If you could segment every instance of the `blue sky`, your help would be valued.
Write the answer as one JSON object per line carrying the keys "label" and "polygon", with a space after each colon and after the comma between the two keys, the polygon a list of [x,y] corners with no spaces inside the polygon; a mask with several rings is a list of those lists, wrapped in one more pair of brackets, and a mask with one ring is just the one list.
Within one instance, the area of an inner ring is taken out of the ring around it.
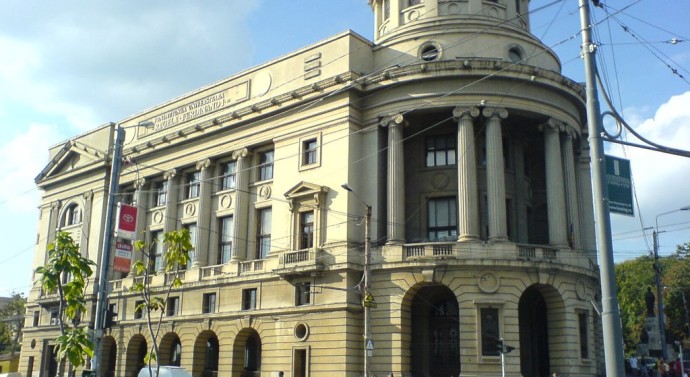
{"label": "blue sky", "polygon": [[[47,162],[48,147],[100,125],[119,119],[348,29],[372,39],[373,14],[366,0],[342,0],[248,1],[244,0],[176,1],[65,1],[50,3],[34,1],[7,0],[0,16],[0,159],[0,214],[0,235],[5,245],[0,257],[0,295],[29,290],[40,195],[32,180]],[[607,6],[608,14],[599,8],[593,11],[597,24],[595,40],[600,44],[601,69],[615,103],[631,125],[654,142],[690,150],[690,43],[689,2],[674,0],[613,1]],[[637,149],[609,146],[610,153],[631,158],[639,207],[634,218],[613,215],[614,255],[617,261],[647,254],[651,246],[651,233],[641,228],[654,226],[656,215],[690,204],[690,160]],[[579,19],[576,0],[531,0],[531,9],[545,8],[531,15],[532,31],[560,56],[565,76],[583,82],[583,66],[579,54]],[[662,255],[672,253],[676,244],[690,241],[690,212],[680,212],[659,217]],[[674,75],[668,65],[686,78]],[[674,37],[682,42],[669,43]]]}

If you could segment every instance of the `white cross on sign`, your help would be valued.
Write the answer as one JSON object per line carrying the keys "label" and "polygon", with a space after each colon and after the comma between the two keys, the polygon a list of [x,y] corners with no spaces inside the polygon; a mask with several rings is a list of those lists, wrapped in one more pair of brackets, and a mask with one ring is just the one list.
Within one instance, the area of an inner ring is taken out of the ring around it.
{"label": "white cross on sign", "polygon": [[365,349],[368,350],[374,350],[374,344],[373,340],[369,339],[367,339]]}

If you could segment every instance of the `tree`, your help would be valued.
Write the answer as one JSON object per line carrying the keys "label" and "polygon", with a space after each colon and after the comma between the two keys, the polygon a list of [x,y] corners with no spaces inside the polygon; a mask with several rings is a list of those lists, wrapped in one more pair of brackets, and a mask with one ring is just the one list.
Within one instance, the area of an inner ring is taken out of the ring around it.
{"label": "tree", "polygon": [[11,296],[11,300],[0,312],[0,342],[4,347],[3,352],[9,352],[12,354],[20,348],[20,340],[24,323],[25,307],[26,299],[22,293],[13,292]]}
{"label": "tree", "polygon": [[[144,361],[147,365],[151,374],[151,364],[156,361],[156,374],[158,375],[159,369],[158,356],[159,358],[158,338],[169,297],[173,289],[183,286],[179,276],[182,268],[187,266],[190,256],[190,252],[193,248],[189,231],[184,229],[164,233],[161,245],[165,250],[162,256],[162,262],[164,266],[164,273],[172,278],[172,282],[163,290],[154,290],[151,286],[151,275],[155,273],[153,270],[155,258],[156,240],[148,244],[143,241],[136,241],[134,245],[135,250],[142,253],[143,257],[134,264],[132,268],[135,278],[135,282],[131,288],[132,291],[137,293],[143,298],[142,303],[134,309],[146,314],[147,327],[152,340],[152,348],[147,354]],[[158,315],[154,328],[153,315],[157,311]]]}
{"label": "tree", "polygon": [[620,307],[623,334],[623,338],[626,345],[626,349],[630,349],[634,350],[636,345],[639,343],[646,315],[646,307],[644,298],[647,287],[654,286],[654,276],[653,259],[648,256],[644,256],[632,260],[628,260],[618,264],[615,267],[616,280],[618,289],[617,295]]}
{"label": "tree", "polygon": [[75,368],[84,365],[86,361],[86,356],[93,357],[93,346],[88,333],[88,328],[80,325],[82,314],[86,312],[86,305],[85,294],[89,282],[89,278],[93,273],[94,262],[83,257],[80,252],[79,246],[75,244],[70,234],[65,232],[58,232],[55,241],[48,246],[48,262],[43,266],[37,268],[36,272],[40,277],[40,281],[44,290],[49,291],[57,291],[59,298],[58,314],[60,334],[55,340],[58,359],[58,370],[62,369],[61,364],[67,359]]}

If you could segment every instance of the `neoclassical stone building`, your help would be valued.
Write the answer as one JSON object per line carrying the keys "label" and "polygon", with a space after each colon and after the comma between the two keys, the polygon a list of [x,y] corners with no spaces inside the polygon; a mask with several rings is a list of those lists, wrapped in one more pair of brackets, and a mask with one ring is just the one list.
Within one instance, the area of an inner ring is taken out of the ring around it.
{"label": "neoclassical stone building", "polygon": [[[168,298],[160,339],[161,363],[181,365],[197,376],[362,376],[365,361],[364,314],[361,291],[364,266],[366,205],[371,205],[371,314],[370,371],[377,376],[495,376],[501,372],[500,338],[516,349],[504,356],[507,376],[543,377],[555,372],[570,376],[602,375],[601,322],[595,310],[599,290],[583,88],[560,74],[560,60],[530,32],[528,0],[371,0],[376,22],[374,42],[348,31],[119,121],[126,134],[118,200],[139,207],[139,234],[148,241],[159,239],[164,232],[185,227],[193,234],[194,258],[182,275],[183,285]],[[104,241],[103,234],[115,124],[107,124],[52,148],[49,163],[35,180],[43,192],[34,267],[42,265],[57,230],[71,232],[85,255],[98,262]],[[135,278],[111,269],[108,277],[108,305],[116,315],[112,326],[106,330],[100,376],[135,376],[151,343],[142,314],[134,309],[141,298],[129,290]],[[57,331],[56,297],[34,285],[29,298],[20,369],[27,376],[54,377],[57,373],[51,352]],[[154,289],[162,293],[171,278],[164,273],[159,251],[153,261]],[[83,321],[92,326],[95,316],[92,309]]]}

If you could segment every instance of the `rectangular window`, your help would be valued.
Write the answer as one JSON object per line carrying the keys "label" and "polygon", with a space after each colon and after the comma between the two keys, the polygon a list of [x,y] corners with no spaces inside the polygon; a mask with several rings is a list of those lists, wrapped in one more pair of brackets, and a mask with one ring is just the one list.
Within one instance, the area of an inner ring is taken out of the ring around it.
{"label": "rectangular window", "polygon": [[256,292],[257,294],[256,288],[252,288],[250,289],[243,289],[242,294],[242,310],[252,310],[256,308]]}
{"label": "rectangular window", "polygon": [[163,244],[163,231],[154,231],[151,236],[152,238],[153,246],[151,251],[149,267],[149,273],[155,273],[162,269]]}
{"label": "rectangular window", "polygon": [[293,377],[305,377],[309,375],[307,370],[308,366],[307,362],[308,358],[307,349],[302,348],[294,349],[293,360]]}
{"label": "rectangular window", "polygon": [[231,161],[226,163],[221,166],[222,174],[221,190],[236,189],[236,161]]}
{"label": "rectangular window", "polygon": [[33,377],[34,360],[34,356],[29,356],[27,366],[27,372],[26,376],[29,377]]}
{"label": "rectangular window", "polygon": [[154,202],[153,201],[154,207],[164,206],[167,202],[167,181],[159,181],[154,184],[153,194]]}
{"label": "rectangular window", "polygon": [[272,209],[270,208],[259,209],[257,215],[258,220],[257,237],[257,252],[256,259],[264,259],[268,256],[271,246],[271,235],[272,213]]}
{"label": "rectangular window", "polygon": [[180,297],[176,296],[174,297],[170,297],[167,299],[166,306],[166,316],[170,317],[178,315],[179,311],[179,298]]}
{"label": "rectangular window", "polygon": [[430,241],[453,240],[457,235],[457,207],[455,197],[447,197],[445,198],[433,198],[428,200],[428,237]]}
{"label": "rectangular window", "polygon": [[317,150],[318,146],[316,138],[303,141],[302,146],[302,165],[308,165],[317,163]]}
{"label": "rectangular window", "polygon": [[481,328],[480,329],[481,332],[482,356],[500,356],[499,348],[499,332],[498,309],[492,308],[481,308],[480,311]]}
{"label": "rectangular window", "polygon": [[587,312],[582,312],[578,312],[579,331],[580,351],[580,357],[583,359],[589,359],[588,336],[588,317]]}
{"label": "rectangular window", "polygon": [[144,309],[143,307],[145,303],[143,300],[139,300],[135,302],[134,317],[134,319],[142,319],[143,317]]}
{"label": "rectangular window", "polygon": [[304,283],[297,283],[295,286],[295,306],[309,305],[311,296],[310,291],[310,285],[309,281]]}
{"label": "rectangular window", "polygon": [[216,309],[216,293],[207,293],[203,295],[202,312],[202,313],[206,314],[211,313],[215,313]]}
{"label": "rectangular window", "polygon": [[[183,228],[187,229],[190,235],[190,241],[193,248],[197,247],[196,246],[197,230],[197,224],[186,224]],[[186,266],[179,266],[183,269],[187,269],[191,268],[194,258],[195,260],[196,249],[191,249],[188,254],[188,258]]]}
{"label": "rectangular window", "polygon": [[59,318],[58,314],[59,314],[58,308],[53,308],[51,309],[50,310],[50,325],[58,325],[59,323]]}
{"label": "rectangular window", "polygon": [[274,150],[270,150],[259,154],[259,181],[261,181],[273,179]]}
{"label": "rectangular window", "polygon": [[188,173],[186,177],[186,185],[187,187],[185,199],[195,198],[199,196],[200,186],[200,171],[195,171],[197,172]]}
{"label": "rectangular window", "polygon": [[33,327],[35,327],[39,326],[40,311],[34,311],[33,314]]}
{"label": "rectangular window", "polygon": [[314,243],[314,212],[312,211],[300,213],[300,240],[299,249],[305,249],[312,248]]}
{"label": "rectangular window", "polygon": [[438,135],[436,136],[430,136],[426,138],[426,166],[428,167],[456,165],[456,139],[454,135]]}
{"label": "rectangular window", "polygon": [[217,260],[217,264],[224,264],[229,262],[231,258],[233,245],[234,225],[233,216],[229,216],[220,219],[220,243],[218,256]]}

